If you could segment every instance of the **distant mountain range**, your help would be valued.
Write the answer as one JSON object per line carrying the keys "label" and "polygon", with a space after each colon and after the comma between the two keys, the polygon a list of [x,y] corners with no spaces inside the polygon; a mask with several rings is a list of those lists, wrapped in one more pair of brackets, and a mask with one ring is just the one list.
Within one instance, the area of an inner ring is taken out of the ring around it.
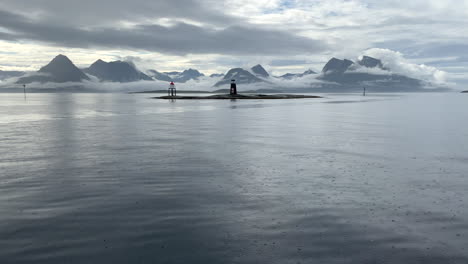
{"label": "distant mountain range", "polygon": [[152,77],[153,79],[168,82],[172,82],[173,80],[170,76],[164,73],[159,72],[155,70],[149,70],[148,73],[148,75]]}
{"label": "distant mountain range", "polygon": [[197,70],[193,69],[187,69],[189,70],[185,70],[182,72],[172,72],[167,74],[172,78],[173,82],[184,83],[190,80],[198,80],[199,78],[205,76]]}
{"label": "distant mountain range", "polygon": [[[334,83],[336,85],[330,84],[327,86],[335,86],[334,88],[344,90],[354,89],[358,87],[362,87],[366,85],[374,87],[372,89],[399,91],[418,90],[423,88],[423,81],[401,75],[395,74],[383,67],[383,63],[379,60],[368,56],[365,56],[356,63],[347,59],[341,60],[333,57],[324,67],[321,74],[317,79]],[[377,69],[380,71],[377,73],[371,73],[365,72],[365,69]]]}
{"label": "distant mountain range", "polygon": [[242,85],[242,84],[265,83],[272,83],[274,80],[262,65],[258,64],[249,70],[251,71],[240,68],[234,68],[229,70],[226,74],[222,75],[222,79],[215,83],[214,87],[217,87],[230,84],[233,79],[237,82],[235,83]]}
{"label": "distant mountain range", "polygon": [[308,75],[318,74],[314,71],[309,69],[303,73],[297,74],[288,73],[283,75],[278,78],[280,78],[288,80],[291,80],[295,78],[301,78]]}
{"label": "distant mountain range", "polygon": [[166,72],[162,73],[155,70],[150,70],[149,69],[148,74],[156,80],[164,81],[169,82],[184,83],[191,80],[197,80],[201,77],[204,77],[205,75],[194,69],[187,69],[189,70],[185,70],[182,72]]}
{"label": "distant mountain range", "polygon": [[[106,62],[99,59],[87,68],[79,69],[65,55],[59,55],[38,71],[29,73],[0,71],[0,79],[17,78],[16,84],[43,83],[73,83],[74,87],[86,86],[85,81],[115,82],[122,83],[141,81],[155,81],[185,83],[189,81],[208,83],[208,87],[222,87],[226,89],[234,78],[239,86],[255,84],[258,89],[291,92],[307,92],[322,91],[326,92],[359,90],[365,87],[371,87],[375,91],[417,91],[423,89],[426,83],[420,80],[392,72],[381,60],[367,56],[355,61],[333,58],[327,62],[320,73],[310,70],[300,73],[288,73],[277,77],[270,74],[260,63],[249,69],[237,68],[231,69],[224,74],[214,74],[207,76],[195,69],[190,69],[179,72],[160,72],[156,70],[149,70],[145,73],[141,72],[131,63],[123,61]],[[258,87],[261,83],[265,86]]]}
{"label": "distant mountain range", "polygon": [[231,80],[235,79],[237,84],[248,84],[265,82],[266,81],[256,76],[250,72],[241,68],[235,68],[228,71],[221,80],[217,82],[214,86],[216,87],[225,86],[231,83]]}
{"label": "distant mountain range", "polygon": [[208,77],[213,78],[220,78],[225,76],[225,74],[212,74]]}

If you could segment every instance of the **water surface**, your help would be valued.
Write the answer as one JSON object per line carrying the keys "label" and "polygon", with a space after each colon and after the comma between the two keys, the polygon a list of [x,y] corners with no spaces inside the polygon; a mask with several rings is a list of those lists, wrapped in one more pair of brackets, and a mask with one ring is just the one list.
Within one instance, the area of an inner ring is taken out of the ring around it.
{"label": "water surface", "polygon": [[29,94],[25,101],[22,94],[0,94],[0,263],[468,263],[468,124],[467,95],[448,94],[414,94],[372,95],[364,98],[358,95],[325,95],[325,99],[236,101],[164,101],[149,99],[149,94]]}

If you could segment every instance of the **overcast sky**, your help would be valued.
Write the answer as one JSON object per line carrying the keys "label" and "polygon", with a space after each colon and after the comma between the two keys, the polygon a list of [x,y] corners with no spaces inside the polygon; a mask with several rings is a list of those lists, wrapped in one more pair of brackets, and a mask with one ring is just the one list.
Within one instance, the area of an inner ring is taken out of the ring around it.
{"label": "overcast sky", "polygon": [[67,55],[80,67],[86,66],[98,59],[111,60],[122,59],[133,60],[141,68],[154,68],[162,71],[177,70],[192,67],[207,73],[224,72],[230,67],[249,66],[260,63],[274,73],[299,72],[311,68],[319,71],[329,58],[334,57],[355,59],[369,49],[376,48],[394,51],[414,63],[435,67],[446,72],[448,80],[463,85],[468,83],[468,0],[249,0],[160,0],[156,1],[138,0],[73,0],[0,0],[0,70],[36,70],[60,53]]}

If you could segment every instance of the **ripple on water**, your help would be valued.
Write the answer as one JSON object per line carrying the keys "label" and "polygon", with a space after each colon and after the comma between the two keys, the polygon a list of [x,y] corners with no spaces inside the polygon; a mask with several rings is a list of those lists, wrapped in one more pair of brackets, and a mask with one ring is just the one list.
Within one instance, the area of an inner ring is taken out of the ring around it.
{"label": "ripple on water", "polygon": [[[97,96],[43,97],[47,103],[34,105],[34,111],[54,118],[37,117],[8,123],[0,128],[0,263],[304,263],[468,263],[467,246],[468,216],[465,207],[467,182],[464,175],[468,168],[463,161],[467,149],[462,133],[451,133],[456,142],[446,141],[443,127],[456,127],[453,118],[419,116],[410,122],[403,117],[416,114],[405,108],[407,102],[438,104],[432,98],[378,101],[386,106],[383,112],[377,103],[329,104],[301,102],[167,102],[171,105],[136,96],[120,95]],[[466,111],[455,111],[455,100],[444,115],[451,116],[456,112],[459,120],[466,120]],[[20,110],[10,109],[13,115],[22,115]],[[427,138],[421,140],[421,129]],[[52,114],[63,110],[67,113]]]}

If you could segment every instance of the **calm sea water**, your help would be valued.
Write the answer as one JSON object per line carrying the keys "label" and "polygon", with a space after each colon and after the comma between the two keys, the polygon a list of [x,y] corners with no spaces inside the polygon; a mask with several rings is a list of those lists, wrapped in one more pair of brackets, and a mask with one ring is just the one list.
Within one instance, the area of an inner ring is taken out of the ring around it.
{"label": "calm sea water", "polygon": [[162,101],[149,99],[150,95],[104,94],[30,94],[25,101],[22,94],[0,94],[0,263],[332,263],[468,263],[468,94],[429,94],[375,95],[364,98],[358,95],[328,95],[323,99],[260,101]]}

